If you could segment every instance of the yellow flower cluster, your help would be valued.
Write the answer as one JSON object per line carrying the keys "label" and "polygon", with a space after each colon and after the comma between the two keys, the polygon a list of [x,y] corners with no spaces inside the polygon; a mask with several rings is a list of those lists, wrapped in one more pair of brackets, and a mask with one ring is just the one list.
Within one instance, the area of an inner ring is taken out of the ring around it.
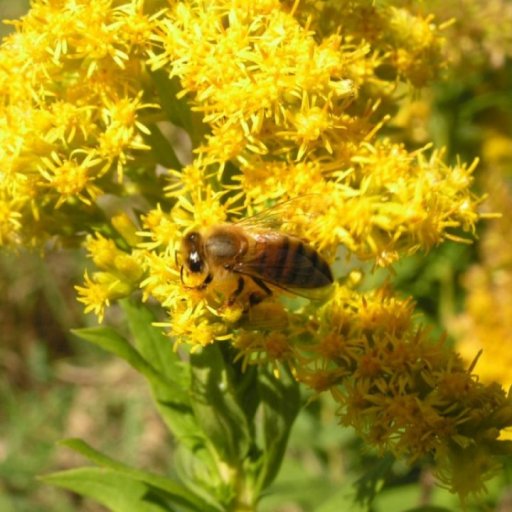
{"label": "yellow flower cluster", "polygon": [[[162,269],[170,268],[183,233],[192,228],[203,228],[237,218],[241,206],[248,211],[261,211],[271,201],[307,196],[307,216],[296,216],[294,209],[279,211],[282,223],[295,226],[296,231],[332,259],[340,246],[360,260],[372,260],[378,265],[387,266],[403,254],[430,248],[447,238],[457,238],[452,231],[457,228],[471,231],[478,217],[475,199],[469,191],[473,166],[450,168],[443,163],[441,153],[422,150],[410,154],[402,145],[374,137],[384,120],[376,102],[385,93],[369,95],[364,89],[372,79],[377,80],[375,55],[382,51],[379,45],[374,49],[367,43],[352,43],[353,37],[331,34],[318,42],[315,33],[303,26],[277,2],[266,1],[237,6],[222,2],[212,4],[206,13],[202,3],[181,2],[161,22],[154,40],[164,51],[155,51],[150,63],[156,68],[166,67],[171,77],[179,77],[183,89],[180,95],[192,94],[193,109],[202,113],[211,130],[193,163],[179,171],[171,173],[167,194],[178,201],[167,216],[159,209],[148,216],[152,221],[144,232],[152,248],[156,249],[161,227],[155,219],[175,229],[174,235],[149,256],[147,267],[148,277],[143,286],[159,290],[161,302],[175,295],[180,288],[175,279],[159,279]],[[234,330],[204,309],[198,308],[192,317],[180,301],[172,300],[170,332],[183,335],[183,323],[175,321],[177,312],[173,308],[185,309],[192,333],[199,318],[216,326],[212,331],[223,336]],[[410,48],[403,39],[395,39],[394,45]],[[187,302],[197,291],[188,291],[182,301]],[[222,311],[221,317],[239,318],[231,312]],[[353,27],[358,39],[363,40],[365,33],[357,33],[358,24]],[[198,341],[186,335],[185,341],[193,344]],[[166,259],[155,266],[154,257]],[[432,39],[432,26],[425,44]]]}
{"label": "yellow flower cluster", "polygon": [[143,58],[155,23],[143,13],[143,1],[136,1],[121,5],[111,0],[65,2],[52,0],[34,1],[28,14],[20,21],[13,22],[16,31],[4,39],[0,52],[0,94],[3,107],[0,119],[0,240],[3,245],[34,244],[56,235],[71,239],[86,228],[88,223],[98,221],[96,202],[101,195],[119,192],[119,182],[128,162],[137,152],[149,149],[142,136],[148,132],[138,117],[150,106],[143,99],[143,85],[147,77]]}
{"label": "yellow flower cluster", "polygon": [[389,2],[376,2],[372,0],[355,1],[351,0],[304,0],[298,16],[323,35],[335,33],[339,33],[354,42],[366,42],[371,45],[372,57],[360,68],[365,87],[370,94],[391,93],[394,88],[389,85],[396,78],[406,81],[417,87],[423,87],[431,80],[436,77],[445,64],[442,56],[445,50],[445,40],[441,33],[449,23],[436,25],[430,3],[401,1]]}
{"label": "yellow flower cluster", "polygon": [[[428,147],[410,153],[404,145],[376,135],[390,118],[386,113],[397,100],[393,95],[399,81],[421,86],[443,66],[441,54],[443,39],[430,17],[372,2],[297,2],[221,0],[184,0],[159,13],[153,2],[100,0],[38,0],[0,49],[0,80],[5,110],[0,119],[0,240],[4,245],[26,243],[57,235],[64,239],[102,228],[85,243],[97,269],[78,290],[82,303],[101,318],[110,302],[141,287],[144,298],[159,301],[169,316],[162,324],[177,343],[186,343],[196,350],[215,341],[230,340],[247,363],[289,364],[297,378],[318,391],[330,390],[341,406],[342,422],[353,425],[377,446],[414,459],[433,453],[445,481],[463,495],[478,489],[491,464],[500,428],[512,424],[505,395],[500,388],[481,385],[443,343],[432,345],[413,319],[414,303],[394,297],[388,288],[362,294],[357,287],[362,275],[354,266],[388,266],[406,254],[429,249],[447,239],[462,241],[461,231],[472,233],[478,218],[478,199],[469,191],[474,165],[445,165],[442,151],[430,151]],[[337,282],[322,304],[277,293],[255,306],[247,303],[246,293],[230,303],[232,279],[209,287],[182,281],[181,242],[185,233],[257,215],[278,203],[267,215],[279,217],[279,226],[308,241],[337,271]],[[181,126],[196,144],[190,164],[167,172],[157,166],[164,144],[157,122],[167,116],[176,123],[184,106],[193,110]],[[458,462],[477,450],[482,464],[469,483],[461,477]],[[169,84],[168,96],[162,96],[162,83]],[[169,97],[178,80],[178,97]],[[145,210],[138,218],[131,209]]]}
{"label": "yellow flower cluster", "polygon": [[[484,490],[482,477],[497,467],[491,455],[503,455],[507,449],[495,443],[500,430],[512,422],[511,402],[498,384],[485,385],[479,382],[462,358],[447,348],[443,339],[434,344],[426,331],[412,321],[414,305],[411,301],[398,299],[385,289],[363,294],[339,288],[331,301],[320,308],[310,331],[310,341],[300,346],[300,362],[296,370],[299,379],[318,391],[329,389],[341,407],[341,423],[352,426],[374,446],[412,460],[431,454],[436,462],[437,476],[463,496]],[[479,461],[476,465],[470,462],[473,457]]]}

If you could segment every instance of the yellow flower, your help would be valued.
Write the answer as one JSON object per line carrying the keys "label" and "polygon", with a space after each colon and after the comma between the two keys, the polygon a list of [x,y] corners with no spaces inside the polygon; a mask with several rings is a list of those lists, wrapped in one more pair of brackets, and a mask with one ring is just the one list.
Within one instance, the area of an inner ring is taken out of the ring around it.
{"label": "yellow flower", "polygon": [[105,312],[105,308],[110,305],[110,290],[102,283],[92,280],[86,272],[84,278],[85,282],[85,286],[76,286],[75,288],[79,295],[78,301],[86,305],[84,309],[85,313],[93,312],[98,317],[98,321],[102,323]]}
{"label": "yellow flower", "polygon": [[[41,0],[32,3],[31,9],[23,19],[13,22],[16,31],[4,39],[0,48],[0,94],[4,108],[0,117],[0,162],[4,175],[0,183],[0,192],[5,198],[16,202],[20,225],[19,236],[10,238],[9,243],[39,243],[56,234],[73,239],[75,232],[82,230],[79,201],[96,210],[97,197],[114,190],[116,178],[112,170],[117,170],[117,178],[122,179],[124,169],[134,153],[149,150],[143,139],[149,132],[140,116],[154,106],[142,99],[148,78],[144,68],[155,18],[143,13],[143,1],[133,0],[119,6],[108,0],[57,2]],[[55,207],[71,206],[71,215],[62,216],[58,228],[52,227]]]}
{"label": "yellow flower", "polygon": [[170,256],[174,255],[177,250],[177,241],[179,238],[179,228],[171,216],[163,212],[161,206],[158,204],[156,208],[151,210],[142,217],[143,226],[146,230],[138,232],[139,236],[149,239],[148,241],[140,244],[140,246],[149,250],[162,249],[165,255]]}
{"label": "yellow flower", "polygon": [[228,332],[226,324],[221,321],[212,321],[205,304],[201,303],[194,305],[189,302],[174,302],[172,321],[155,324],[167,329],[170,336],[174,338],[177,342],[192,343],[193,350],[197,350],[214,342],[229,339],[232,337]]}
{"label": "yellow flower", "polygon": [[57,153],[52,152],[50,158],[44,157],[41,158],[41,165],[40,174],[48,183],[48,188],[53,189],[57,194],[58,199],[55,204],[56,209],[65,202],[77,198],[87,204],[91,204],[102,192],[92,181],[91,176],[94,176],[93,168],[99,165],[103,161],[92,154],[87,155],[82,159],[77,159],[75,154],[73,159],[64,161],[61,158]]}
{"label": "yellow flower", "polygon": [[105,98],[101,116],[105,126],[105,130],[99,136],[99,146],[98,153],[105,159],[110,162],[117,158],[117,170],[121,181],[122,179],[122,173],[129,157],[128,151],[141,151],[150,149],[150,147],[142,141],[140,134],[149,134],[149,131],[141,121],[137,120],[137,110],[141,110],[154,107],[156,105],[140,103],[142,92],[135,98],[123,98],[112,101]]}
{"label": "yellow flower", "polygon": [[256,331],[243,331],[234,339],[233,344],[239,351],[244,360],[244,366],[251,364],[262,364],[269,363],[274,365],[277,370],[277,363],[282,363],[293,362],[296,356],[296,351],[293,346],[289,336],[283,332],[277,331],[272,331],[263,333]]}
{"label": "yellow flower", "polygon": [[19,235],[18,233],[21,229],[21,221],[20,223],[21,214],[16,209],[16,205],[14,201],[0,199],[0,243],[3,245],[15,245],[18,241]]}

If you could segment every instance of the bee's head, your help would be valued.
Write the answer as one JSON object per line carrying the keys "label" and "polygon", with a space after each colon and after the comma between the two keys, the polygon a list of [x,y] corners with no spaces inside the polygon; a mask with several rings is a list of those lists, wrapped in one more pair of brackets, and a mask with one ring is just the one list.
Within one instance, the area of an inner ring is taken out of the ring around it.
{"label": "bee's head", "polygon": [[196,231],[192,231],[185,235],[182,241],[182,253],[184,260],[184,264],[189,273],[194,274],[200,274],[204,273],[206,264],[203,251],[202,236]]}
{"label": "bee's head", "polygon": [[[208,264],[206,260],[202,235],[196,231],[192,231],[183,236],[181,247],[181,254],[183,258],[183,264],[180,272],[181,280],[184,286],[189,289],[205,289],[208,284],[212,281],[212,274],[210,273]],[[186,283],[183,275],[186,274]]]}

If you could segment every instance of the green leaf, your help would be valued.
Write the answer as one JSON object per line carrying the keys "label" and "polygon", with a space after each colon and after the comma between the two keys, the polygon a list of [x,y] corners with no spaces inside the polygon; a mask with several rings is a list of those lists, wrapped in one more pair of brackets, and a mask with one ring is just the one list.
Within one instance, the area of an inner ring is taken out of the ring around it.
{"label": "green leaf", "polygon": [[211,458],[202,448],[207,444],[204,433],[201,429],[193,411],[189,392],[191,384],[190,365],[183,363],[172,345],[172,340],[153,325],[155,318],[151,311],[145,306],[126,300],[120,302],[127,317],[130,330],[133,336],[135,345],[144,358],[156,369],[166,382],[172,383],[172,385],[160,386],[158,382],[150,382],[157,402],[158,409],[164,420],[176,438],[197,455],[205,464],[212,464]]}
{"label": "green leaf", "polygon": [[120,357],[126,361],[135,369],[149,380],[152,384],[165,386],[169,384],[163,380],[161,376],[132,346],[127,340],[113,329],[109,327],[92,327],[71,330],[74,334],[81,338],[102,348],[107,351]]}
{"label": "green leaf", "polygon": [[128,300],[122,300],[121,305],[126,315],[129,327],[134,339],[135,346],[144,359],[150,363],[161,374],[177,383],[179,383],[184,390],[188,390],[190,383],[190,377],[184,370],[184,366],[177,353],[174,349],[172,340],[167,336],[158,328],[153,325],[155,318],[151,311],[146,307]]}
{"label": "green leaf", "polygon": [[42,477],[43,481],[72,491],[92,499],[103,505],[114,512],[170,512],[188,510],[177,505],[173,506],[172,501],[164,493],[157,491],[148,484],[130,478],[109,469],[88,467],[58,472]]}
{"label": "green leaf", "polygon": [[[171,377],[163,375],[150,365],[130,343],[113,329],[108,327],[95,327],[72,330],[76,335],[124,359],[135,369],[146,377],[152,388],[159,411],[166,424],[176,437],[190,449],[195,450],[205,443],[204,435],[193,415],[188,394],[179,383],[173,381]],[[138,339],[139,344],[147,347],[151,345],[151,341]],[[142,339],[143,331],[141,326],[137,333]],[[145,334],[157,332],[148,329]],[[173,352],[168,341],[169,353]],[[159,359],[157,364],[162,364]]]}
{"label": "green leaf", "polygon": [[273,481],[279,470],[286,448],[290,431],[300,408],[300,393],[298,384],[288,370],[282,370],[279,378],[261,369],[258,385],[263,412],[263,434],[265,455],[264,460],[264,468],[260,474],[259,489],[263,490]]}
{"label": "green leaf", "polygon": [[232,465],[237,465],[247,457],[253,437],[252,432],[243,408],[238,402],[236,388],[233,382],[232,368],[226,364],[218,345],[211,345],[199,352],[191,355],[192,379],[191,391],[192,395],[192,405],[196,417],[207,437],[211,441],[220,457],[226,462]]}
{"label": "green leaf", "polygon": [[[170,479],[133,468],[115,460],[99,452],[83,441],[79,439],[68,439],[61,442],[64,445],[79,453],[99,466],[115,471],[124,476],[150,485],[156,489],[163,491],[173,497],[176,502],[181,504],[191,510],[197,510],[201,511],[212,510],[210,507],[182,485]],[[214,509],[219,510],[220,508]]]}
{"label": "green leaf", "polygon": [[174,456],[174,469],[180,480],[199,497],[205,501],[212,504],[220,503],[225,504],[230,502],[233,498],[234,490],[231,482],[226,481],[226,474],[222,471],[227,469],[225,465],[218,465],[218,460],[210,446],[210,449],[202,448],[193,452],[184,448],[183,446],[177,446]]}

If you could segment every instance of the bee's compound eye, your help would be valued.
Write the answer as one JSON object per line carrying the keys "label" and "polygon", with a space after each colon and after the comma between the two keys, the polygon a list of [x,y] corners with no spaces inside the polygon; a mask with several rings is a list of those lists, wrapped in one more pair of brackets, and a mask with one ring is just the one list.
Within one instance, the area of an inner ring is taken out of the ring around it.
{"label": "bee's compound eye", "polygon": [[194,251],[189,254],[187,261],[188,266],[190,271],[194,273],[198,273],[202,272],[203,268],[203,262],[198,252]]}
{"label": "bee's compound eye", "polygon": [[186,235],[186,240],[187,242],[192,244],[197,243],[199,238],[198,234],[199,233],[193,232],[190,233]]}

